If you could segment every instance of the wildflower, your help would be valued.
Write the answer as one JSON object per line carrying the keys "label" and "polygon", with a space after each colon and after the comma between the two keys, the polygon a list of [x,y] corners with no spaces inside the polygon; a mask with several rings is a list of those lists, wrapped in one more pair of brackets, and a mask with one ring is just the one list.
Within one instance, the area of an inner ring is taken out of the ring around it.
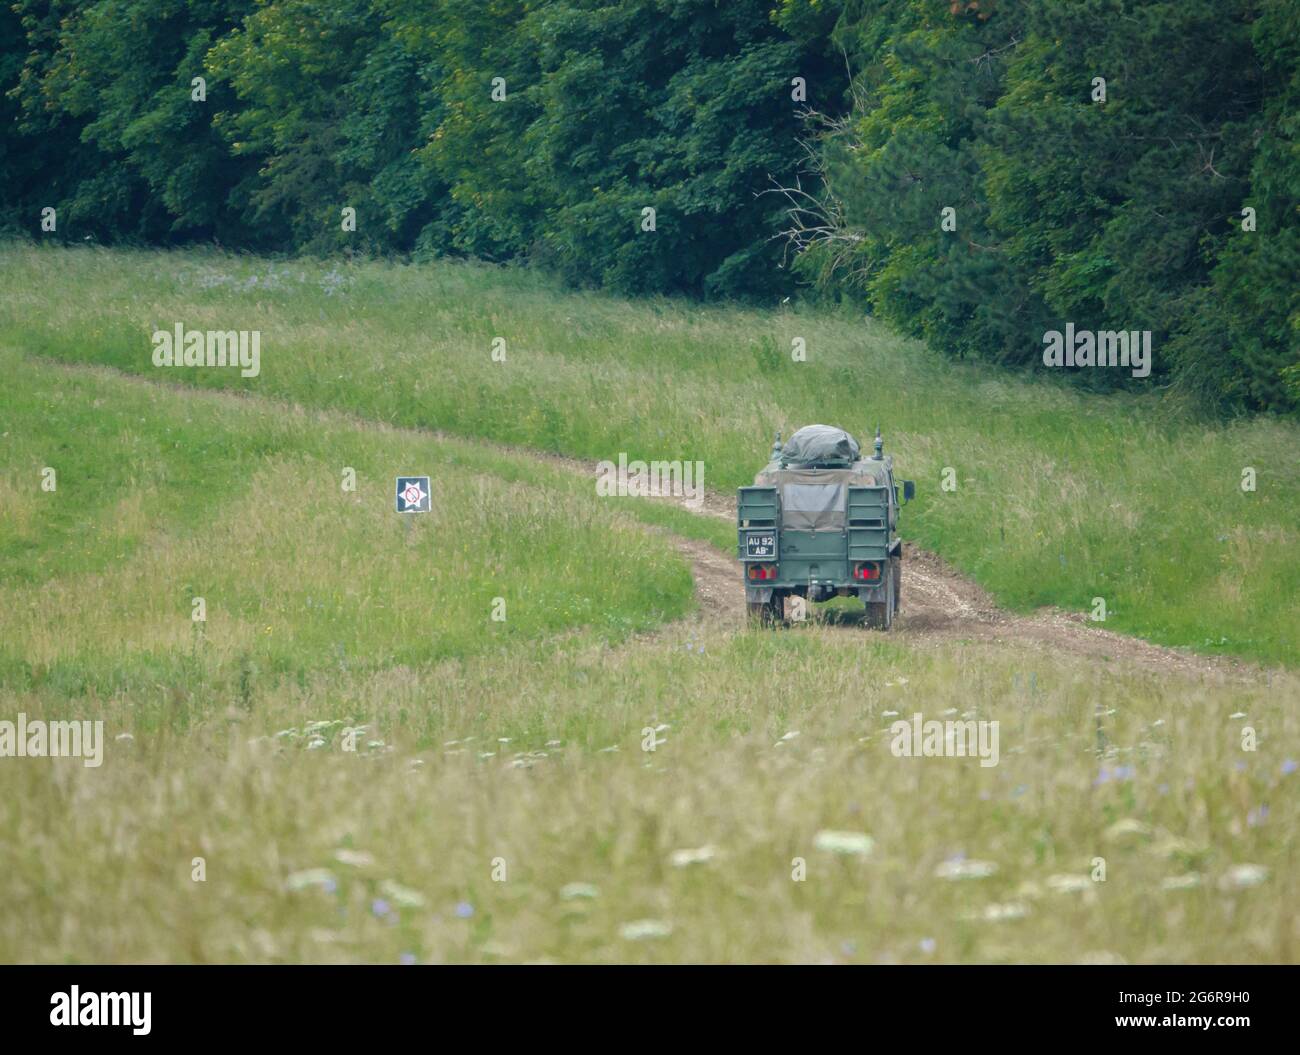
{"label": "wildflower", "polygon": [[653,919],[642,919],[623,924],[620,928],[620,937],[628,941],[665,938],[671,934],[673,928],[671,924],[664,921]]}
{"label": "wildflower", "polygon": [[865,857],[870,855],[874,847],[874,839],[865,833],[831,830],[821,830],[814,836],[814,846],[817,850],[849,856]]}
{"label": "wildflower", "polygon": [[1119,842],[1129,840],[1145,839],[1150,837],[1150,829],[1143,823],[1133,818],[1125,818],[1116,822],[1106,829],[1103,838],[1109,842]]}
{"label": "wildflower", "polygon": [[320,868],[296,871],[286,878],[285,885],[287,890],[295,892],[314,887],[325,889],[330,893],[336,888],[334,876],[328,869]]}
{"label": "wildflower", "polygon": [[714,847],[708,845],[697,848],[679,849],[672,853],[670,859],[672,866],[680,868],[687,867],[694,864],[705,863],[716,856],[716,851]]}
{"label": "wildflower", "polygon": [[1025,904],[1016,902],[998,903],[987,905],[982,912],[970,918],[979,919],[989,922],[997,922],[1017,920],[1026,917],[1029,913],[1029,908]]}
{"label": "wildflower", "polygon": [[425,902],[423,895],[416,891],[401,885],[392,880],[384,880],[379,887],[379,891],[383,898],[395,905],[402,908],[418,909],[423,907]]}
{"label": "wildflower", "polygon": [[374,857],[369,853],[344,848],[335,852],[335,859],[339,862],[353,867],[364,868],[374,864]]}
{"label": "wildflower", "polygon": [[1240,889],[1256,886],[1264,882],[1270,876],[1267,867],[1255,864],[1240,864],[1232,867],[1221,877],[1219,885],[1223,889]]}
{"label": "wildflower", "polygon": [[939,865],[934,874],[938,878],[950,880],[975,879],[985,878],[994,874],[997,870],[997,865],[992,862],[971,859],[967,861],[962,854],[949,859]]}

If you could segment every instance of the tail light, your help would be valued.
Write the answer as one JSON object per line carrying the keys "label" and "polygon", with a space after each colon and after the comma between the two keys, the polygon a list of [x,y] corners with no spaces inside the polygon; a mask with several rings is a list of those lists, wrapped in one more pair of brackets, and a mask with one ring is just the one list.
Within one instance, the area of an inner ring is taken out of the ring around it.
{"label": "tail light", "polygon": [[768,580],[776,578],[776,567],[772,565],[752,564],[748,566],[748,577],[752,580]]}
{"label": "tail light", "polygon": [[854,565],[853,574],[854,579],[865,581],[879,581],[881,573],[881,568],[879,563],[875,562],[862,562]]}

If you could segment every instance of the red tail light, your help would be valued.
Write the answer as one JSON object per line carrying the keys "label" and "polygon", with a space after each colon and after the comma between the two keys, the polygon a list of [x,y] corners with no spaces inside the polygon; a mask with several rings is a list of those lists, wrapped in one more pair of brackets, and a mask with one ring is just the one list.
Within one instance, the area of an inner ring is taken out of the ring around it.
{"label": "red tail light", "polygon": [[776,578],[776,567],[772,565],[751,564],[748,568],[748,578],[755,580],[767,580]]}
{"label": "red tail light", "polygon": [[854,565],[853,576],[857,580],[874,581],[879,580],[881,572],[879,563],[867,562]]}

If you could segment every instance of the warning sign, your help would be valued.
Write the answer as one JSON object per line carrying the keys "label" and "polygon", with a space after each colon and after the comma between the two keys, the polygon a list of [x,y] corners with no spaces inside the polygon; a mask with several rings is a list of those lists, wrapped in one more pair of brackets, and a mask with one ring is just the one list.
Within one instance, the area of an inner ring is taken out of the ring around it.
{"label": "warning sign", "polygon": [[420,477],[396,477],[396,509],[399,513],[414,512],[428,512],[432,508],[429,489],[430,479],[427,475]]}

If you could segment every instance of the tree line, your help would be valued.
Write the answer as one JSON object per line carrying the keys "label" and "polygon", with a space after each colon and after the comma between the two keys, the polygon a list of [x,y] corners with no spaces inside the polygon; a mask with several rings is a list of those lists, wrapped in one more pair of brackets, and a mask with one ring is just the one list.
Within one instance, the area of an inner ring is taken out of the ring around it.
{"label": "tree line", "polygon": [[769,302],[798,294],[862,308],[952,356],[1018,367],[1041,365],[1044,333],[1065,329],[1152,331],[1154,371],[1140,382],[1119,371],[1078,371],[1080,384],[1161,384],[1220,412],[1297,410],[1300,391],[1300,6],[1292,0],[216,0],[0,0],[0,230],[71,241],[173,245],[206,242],[259,252],[360,252],[534,262],[579,287]]}

